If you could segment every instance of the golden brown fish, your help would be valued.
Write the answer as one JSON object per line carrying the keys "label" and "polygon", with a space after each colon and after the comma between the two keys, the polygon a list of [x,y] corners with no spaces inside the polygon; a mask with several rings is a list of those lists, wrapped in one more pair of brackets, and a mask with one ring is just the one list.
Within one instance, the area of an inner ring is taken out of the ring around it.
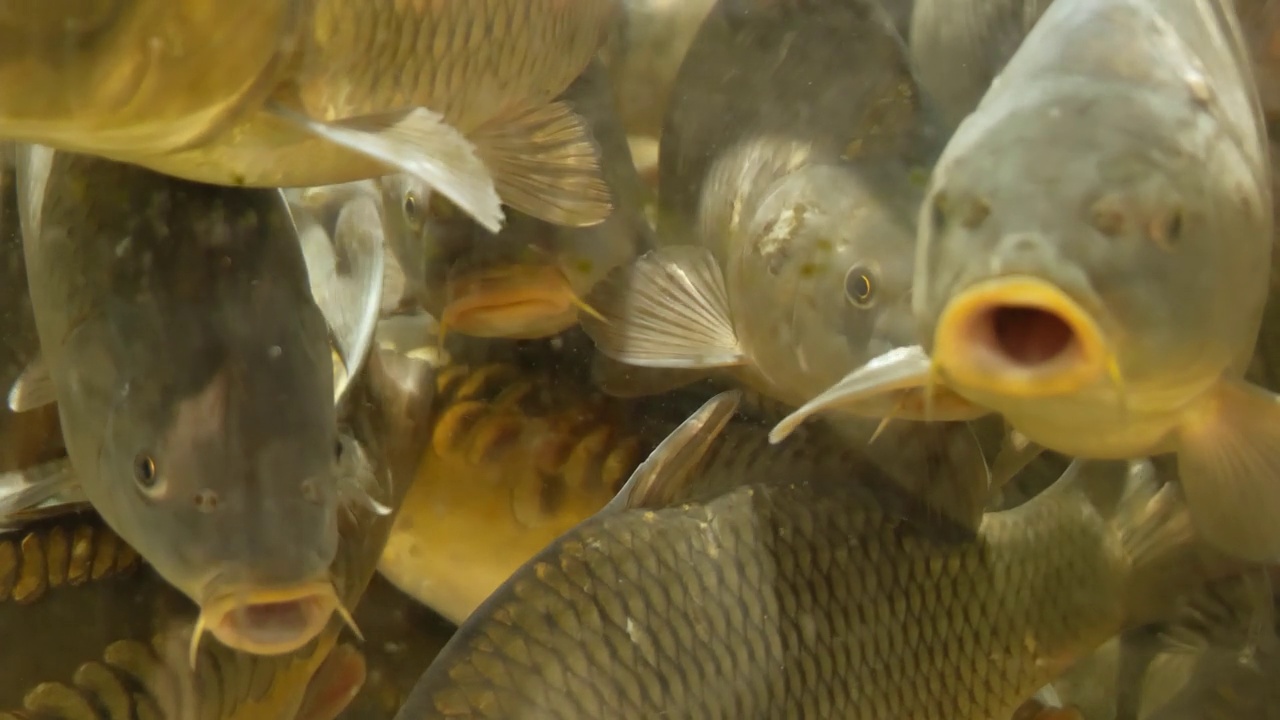
{"label": "golden brown fish", "polygon": [[6,4],[0,19],[0,136],[123,160],[189,179],[220,184],[275,187],[323,185],[374,177],[398,170],[415,174],[496,232],[501,223],[500,201],[551,222],[590,226],[609,214],[608,190],[599,174],[595,148],[579,117],[554,98],[580,73],[600,45],[615,13],[612,0],[416,0],[269,0],[265,2],[193,0],[61,0],[51,5],[24,1]]}

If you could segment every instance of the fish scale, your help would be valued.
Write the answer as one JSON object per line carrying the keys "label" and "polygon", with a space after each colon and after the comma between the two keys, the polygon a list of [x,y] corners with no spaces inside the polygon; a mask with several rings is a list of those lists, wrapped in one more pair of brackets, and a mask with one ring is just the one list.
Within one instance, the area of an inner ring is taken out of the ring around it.
{"label": "fish scale", "polygon": [[[1015,510],[986,515],[975,534],[959,529],[870,469],[867,461],[827,434],[765,450],[764,430],[739,424],[728,428],[672,505],[606,511],[578,526],[541,552],[471,615],[412,692],[397,720],[436,718],[735,718],[1007,718],[1046,681],[1113,634],[1203,578],[1183,556],[1189,525],[1173,486],[1159,492],[1135,480],[1114,518],[1104,518],[1080,483],[1111,485],[1125,464],[1087,465],[1043,495]],[[1149,555],[1117,536],[1122,531],[1161,539],[1170,556]],[[1167,517],[1168,529],[1132,528],[1134,520]],[[1161,514],[1177,506],[1178,519]]]}

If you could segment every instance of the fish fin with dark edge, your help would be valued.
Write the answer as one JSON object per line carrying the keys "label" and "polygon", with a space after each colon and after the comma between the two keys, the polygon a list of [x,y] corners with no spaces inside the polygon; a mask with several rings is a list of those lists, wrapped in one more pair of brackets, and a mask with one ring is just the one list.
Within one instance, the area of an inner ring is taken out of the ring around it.
{"label": "fish fin with dark edge", "polygon": [[[866,448],[866,454],[889,478],[920,501],[934,513],[956,523],[967,530],[967,537],[975,537],[991,495],[990,472],[978,438],[968,423],[897,423],[884,428],[879,439]],[[867,421],[857,418],[832,418],[829,425],[837,430],[846,425],[851,428]]]}
{"label": "fish fin with dark edge", "polygon": [[40,357],[27,366],[15,381],[8,394],[8,405],[11,411],[19,413],[36,409],[56,402],[55,389],[47,363]]}
{"label": "fish fin with dark edge", "polygon": [[553,224],[570,227],[587,227],[596,225],[607,219],[612,211],[610,191],[602,173],[600,151],[584,121],[565,103],[553,102],[490,122],[471,134],[478,153],[492,173],[497,192],[504,203],[526,214]]}
{"label": "fish fin with dark edge", "polygon": [[365,656],[356,648],[347,642],[334,648],[313,675],[307,685],[302,703],[294,720],[336,720],[357,696],[366,681],[367,667]]}
{"label": "fish fin with dark edge", "polygon": [[895,348],[869,360],[786,417],[770,433],[769,438],[772,443],[780,442],[811,416],[828,410],[839,409],[866,417],[940,421],[972,420],[987,414],[987,410],[977,407],[935,382],[931,384],[932,361],[921,345],[914,345]]}
{"label": "fish fin with dark edge", "polygon": [[317,121],[277,103],[268,105],[268,111],[278,118],[303,129],[317,137],[385,164],[390,172],[399,171],[418,177],[473,218],[491,233],[499,232],[504,217],[494,179],[472,142],[443,120],[442,116],[422,107],[393,115],[355,118],[335,123]]}
{"label": "fish fin with dark edge", "polygon": [[732,390],[720,393],[710,399],[664,439],[636,469],[617,495],[605,506],[604,511],[609,512],[640,508],[657,509],[670,506],[687,488],[694,476],[694,472],[715,440],[736,411],[742,398],[740,392]]}
{"label": "fish fin with dark edge", "polygon": [[689,245],[677,245],[650,251],[633,262],[614,269],[588,294],[587,301],[603,319],[588,315],[580,318],[582,327],[603,354],[623,363],[654,368],[707,369],[745,364],[747,358],[735,332],[723,276],[714,256],[705,248]]}
{"label": "fish fin with dark edge", "polygon": [[667,368],[652,368],[626,364],[610,358],[602,353],[596,352],[593,357],[591,371],[593,382],[605,393],[611,396],[621,398],[635,398],[657,395],[681,388],[705,378],[707,375],[704,371]]}
{"label": "fish fin with dark edge", "polygon": [[[11,517],[30,510],[59,495],[68,494],[78,488],[78,479],[68,459],[62,458],[28,468],[0,473],[0,525]],[[67,500],[73,502],[79,501],[79,494]]]}
{"label": "fish fin with dark edge", "polygon": [[1280,560],[1280,397],[1241,381],[1223,379],[1202,405],[1189,413],[1177,432],[1177,466],[1196,527],[1206,541],[1224,551],[1249,561],[1275,562]]}
{"label": "fish fin with dark edge", "polygon": [[1000,449],[992,463],[991,470],[992,491],[1002,488],[1041,454],[1045,448],[1033,442],[1015,429],[1010,429],[1006,434]]}

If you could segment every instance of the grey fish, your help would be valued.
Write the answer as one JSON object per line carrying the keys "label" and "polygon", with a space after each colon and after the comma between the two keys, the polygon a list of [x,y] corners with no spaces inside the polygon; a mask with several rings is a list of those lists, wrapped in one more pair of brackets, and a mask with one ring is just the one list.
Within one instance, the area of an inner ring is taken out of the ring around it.
{"label": "grey fish", "polygon": [[0,23],[0,136],[134,163],[190,180],[256,187],[315,186],[372,178],[398,170],[416,174],[495,232],[502,224],[502,201],[550,221],[577,226],[598,223],[610,214],[609,192],[600,177],[595,148],[579,117],[553,100],[583,69],[603,41],[615,10],[612,0],[483,0],[468,3],[320,0],[216,3],[195,0],[177,5],[159,0],[128,0],[105,8],[92,0],[67,0],[51,6],[22,1],[4,9]]}
{"label": "grey fish", "polygon": [[923,194],[921,170],[930,166],[940,145],[927,105],[916,90],[903,41],[888,14],[873,0],[751,0],[719,3],[703,21],[677,77],[661,143],[658,233],[663,246],[611,274],[585,299],[604,319],[583,318],[583,325],[605,355],[624,364],[669,370],[673,386],[712,372],[728,372],[764,394],[798,405],[876,353],[915,339],[908,306],[913,240],[912,220]]}
{"label": "grey fish", "polygon": [[524,566],[468,619],[411,692],[398,720],[438,717],[567,718],[735,717],[951,718],[977,720],[1006,717],[1072,661],[1128,625],[1164,615],[1175,598],[1216,572],[1214,561],[1202,557],[1174,483],[1156,490],[1149,463],[1078,463],[1055,487],[1016,510],[986,515],[976,534],[926,515],[843,444],[816,436],[781,447],[769,446],[762,428],[727,424],[736,402],[729,392],[712,399],[660,445],[606,510],[567,533]]}
{"label": "grey fish", "polygon": [[1255,346],[1269,288],[1273,235],[1271,180],[1262,116],[1234,10],[1225,0],[1079,0],[1050,5],[976,111],[960,127],[940,159],[921,213],[913,303],[923,346],[881,359],[850,375],[787,423],[824,407],[856,408],[865,398],[878,397],[881,411],[898,395],[958,395],[962,400],[934,419],[955,419],[995,411],[1035,444],[1075,457],[1117,459],[1175,452],[1192,513],[1206,539],[1254,561],[1280,557],[1280,481],[1280,399],[1243,380]]}
{"label": "grey fish", "polygon": [[[163,617],[163,626],[147,637],[122,639],[105,648],[100,657],[80,666],[67,681],[41,683],[27,692],[22,708],[0,713],[3,720],[262,720],[266,718],[290,718],[296,720],[333,720],[360,686],[366,673],[362,656],[353,647],[338,644],[344,623],[333,617],[315,639],[288,655],[262,656],[236,651],[216,643],[203,644],[193,669],[186,661],[187,644],[193,629],[186,606],[179,617]],[[397,506],[413,479],[421,446],[427,442],[435,412],[436,367],[381,349],[375,352],[354,382],[341,427],[350,444],[341,469],[392,506]],[[366,591],[391,526],[391,517],[359,506],[341,515],[341,538],[331,572],[342,605],[353,607]]]}
{"label": "grey fish", "polygon": [[324,320],[310,295],[305,267],[285,202],[278,191],[230,189],[181,181],[133,166],[33,146],[19,162],[26,265],[42,355],[10,393],[10,406],[29,407],[56,400],[74,479],[106,522],[164,577],[202,606],[202,622],[220,641],[257,652],[285,652],[308,642],[340,607],[327,571],[336,547],[341,478],[337,471],[342,449],[336,430],[332,367]]}

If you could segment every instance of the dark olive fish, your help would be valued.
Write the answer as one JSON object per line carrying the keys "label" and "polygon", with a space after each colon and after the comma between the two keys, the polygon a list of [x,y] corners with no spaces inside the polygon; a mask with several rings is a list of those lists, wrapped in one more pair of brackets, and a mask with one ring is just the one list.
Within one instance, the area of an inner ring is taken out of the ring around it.
{"label": "dark olive fish", "polygon": [[523,567],[470,617],[413,690],[397,719],[476,718],[837,717],[879,720],[936,717],[977,720],[1006,717],[1070,663],[1126,626],[1164,615],[1175,598],[1216,571],[1215,563],[1203,563],[1175,483],[1157,491],[1149,463],[1080,463],[1051,489],[1016,510],[986,515],[976,534],[926,514],[843,443],[814,436],[781,447],[769,445],[764,429],[732,424],[716,439],[737,403],[725,393],[705,405],[660,445],[606,510],[567,533]]}
{"label": "dark olive fish", "polygon": [[340,607],[327,573],[338,541],[337,517],[342,484],[328,330],[310,292],[307,274],[287,205],[278,191],[234,189],[182,181],[129,165],[31,146],[19,159],[20,204],[28,279],[42,356],[13,387],[9,406],[24,409],[55,401],[76,482],[102,517],[164,577],[202,606],[202,624],[221,641],[255,652],[284,653],[308,642]]}
{"label": "dark olive fish", "polygon": [[[45,682],[28,691],[22,708],[0,714],[6,720],[262,720],[280,718],[303,720],[332,720],[360,687],[366,666],[356,650],[338,644],[343,623],[334,617],[308,645],[287,655],[265,656],[240,652],[216,643],[203,644],[193,670],[185,656],[192,629],[188,611],[144,639],[123,639],[107,647],[100,658],[82,665],[68,682]],[[434,412],[435,368],[426,362],[410,360],[385,349],[374,353],[353,385],[345,424],[353,439],[345,466],[349,472],[374,475],[360,482],[373,482],[382,501],[396,507],[413,480],[421,446],[428,440]],[[341,603],[354,607],[375,573],[376,562],[391,527],[391,517],[362,506],[342,514],[341,539],[331,572]]]}

